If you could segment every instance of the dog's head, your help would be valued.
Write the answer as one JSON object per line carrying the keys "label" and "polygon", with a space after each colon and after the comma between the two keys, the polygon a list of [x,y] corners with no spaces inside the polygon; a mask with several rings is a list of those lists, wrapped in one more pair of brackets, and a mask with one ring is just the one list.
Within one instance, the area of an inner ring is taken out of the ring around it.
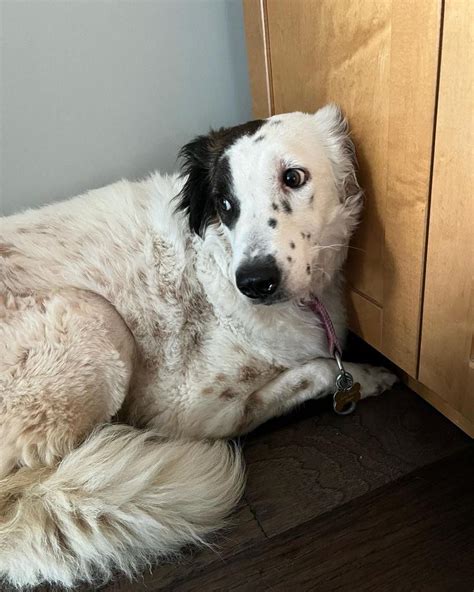
{"label": "dog's head", "polygon": [[345,259],[348,241],[357,222],[362,194],[356,179],[354,148],[349,136],[346,121],[337,106],[329,105],[313,114],[290,113],[212,132],[208,135],[199,137],[182,148],[184,184],[178,207],[187,213],[191,229],[203,238],[211,228],[225,235],[232,251],[231,274],[239,291],[255,303],[269,304],[283,300],[306,298],[330,281]]}

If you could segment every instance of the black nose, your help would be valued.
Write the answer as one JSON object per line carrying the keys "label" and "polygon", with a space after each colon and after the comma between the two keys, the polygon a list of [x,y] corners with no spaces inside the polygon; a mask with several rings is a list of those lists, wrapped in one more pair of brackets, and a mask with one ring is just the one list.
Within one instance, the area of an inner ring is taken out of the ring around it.
{"label": "black nose", "polygon": [[246,296],[253,299],[264,299],[275,293],[279,285],[281,278],[281,273],[273,256],[266,257],[257,259],[241,264],[237,270],[236,275],[236,283],[239,290]]}

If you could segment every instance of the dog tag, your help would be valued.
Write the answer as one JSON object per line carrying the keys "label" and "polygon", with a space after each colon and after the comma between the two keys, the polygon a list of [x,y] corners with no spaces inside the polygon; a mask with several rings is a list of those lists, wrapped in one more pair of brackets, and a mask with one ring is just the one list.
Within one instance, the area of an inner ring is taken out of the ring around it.
{"label": "dog tag", "polygon": [[340,415],[347,415],[351,413],[355,410],[357,402],[360,400],[361,396],[359,383],[354,383],[352,375],[348,372],[342,369],[336,378],[336,389],[333,396],[333,408],[336,413]]}

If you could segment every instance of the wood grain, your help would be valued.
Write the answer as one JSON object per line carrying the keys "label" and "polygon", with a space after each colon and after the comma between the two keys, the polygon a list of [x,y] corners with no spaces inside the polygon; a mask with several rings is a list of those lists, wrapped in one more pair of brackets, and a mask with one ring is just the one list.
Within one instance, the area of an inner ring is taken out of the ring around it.
{"label": "wood grain", "polygon": [[387,160],[386,154],[388,127],[390,37],[391,2],[374,0],[356,3],[349,0],[323,0],[316,2],[309,0],[280,0],[268,2],[268,26],[272,65],[275,113],[298,110],[314,111],[328,102],[338,102],[350,119],[353,137],[357,145],[361,182],[366,191],[366,205],[363,222],[354,243],[360,250],[351,251],[350,279],[353,285],[381,305],[383,301],[383,278],[380,271],[383,266],[383,221],[385,202]]}
{"label": "wood grain", "polygon": [[432,592],[471,591],[474,583],[474,516],[472,505],[474,484],[474,449],[470,449],[456,456],[424,468],[392,484],[379,489],[341,507],[333,513],[322,516],[263,543],[239,553],[224,563],[217,562],[206,571],[168,587],[153,588],[171,592],[195,592],[202,589],[208,592],[248,592],[258,590],[312,592],[342,592],[350,589],[359,592],[401,591]]}
{"label": "wood grain", "polygon": [[266,0],[243,0],[244,21],[246,37],[248,69],[249,74],[253,108],[253,114],[255,118],[265,118],[271,116],[273,108],[271,70],[270,60],[271,58],[268,44],[266,26]]}
{"label": "wood grain", "polygon": [[380,351],[382,348],[382,332],[383,312],[382,307],[369,299],[353,288],[348,290],[348,300],[347,305],[348,321],[352,331],[373,347]]}
{"label": "wood grain", "polygon": [[404,387],[399,386],[386,396],[362,401],[354,415],[341,418],[329,411],[301,421],[278,427],[248,442],[244,450],[249,473],[248,488],[246,498],[265,533],[271,537],[298,524],[332,510],[336,507],[404,475],[466,445],[470,440],[433,409]]}
{"label": "wood grain", "polygon": [[474,214],[473,186],[474,142],[474,3],[470,0],[446,0],[445,11],[441,71],[429,232],[419,377],[419,381],[440,395],[445,404],[460,414],[474,427],[474,236],[473,232]]}
{"label": "wood grain", "polygon": [[382,353],[412,376],[416,377],[418,362],[425,249],[427,212],[429,197],[433,134],[435,116],[442,1],[425,0],[414,2],[410,0],[397,0],[392,3],[391,32],[389,119],[387,157],[387,191],[384,218],[385,226],[383,277],[384,287],[383,312]]}
{"label": "wood grain", "polygon": [[[417,371],[427,208],[428,204],[442,0],[396,0],[367,0],[363,2],[348,0],[268,0],[267,5],[268,36],[266,49],[270,52],[274,109],[276,113],[297,110],[313,111],[329,101],[340,103],[348,116],[358,152],[361,182],[366,192],[366,206],[363,221],[353,243],[359,249],[351,251],[348,267],[349,280],[355,291],[382,309],[380,329],[373,325],[377,318],[373,314],[362,314],[351,327],[360,334],[371,336],[371,342],[400,367],[415,376]],[[359,312],[366,313],[372,308],[368,305]]]}
{"label": "wood grain", "polygon": [[[414,379],[407,374],[402,372],[400,375],[404,383],[412,390],[428,402],[441,413],[472,438],[474,438],[474,422],[468,418],[472,416],[465,412],[462,414],[454,407],[449,402],[449,393],[446,393],[444,398],[436,392],[430,389],[420,382]],[[472,393],[474,389],[474,384],[468,384],[468,392]]]}

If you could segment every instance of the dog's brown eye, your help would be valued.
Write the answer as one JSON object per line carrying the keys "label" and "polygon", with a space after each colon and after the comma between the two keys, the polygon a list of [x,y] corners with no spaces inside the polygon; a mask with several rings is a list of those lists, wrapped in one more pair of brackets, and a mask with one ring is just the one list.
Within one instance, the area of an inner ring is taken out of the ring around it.
{"label": "dog's brown eye", "polygon": [[293,189],[298,188],[305,184],[307,179],[306,173],[301,169],[291,168],[284,171],[283,176],[283,183],[288,187]]}
{"label": "dog's brown eye", "polygon": [[222,211],[226,212],[230,212],[232,209],[232,205],[230,201],[228,199],[224,198],[220,198],[219,201],[219,205]]}

